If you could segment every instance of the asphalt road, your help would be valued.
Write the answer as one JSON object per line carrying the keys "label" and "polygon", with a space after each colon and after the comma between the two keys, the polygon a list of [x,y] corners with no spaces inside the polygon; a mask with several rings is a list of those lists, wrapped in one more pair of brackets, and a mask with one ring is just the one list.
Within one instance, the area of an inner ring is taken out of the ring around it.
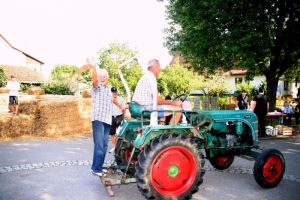
{"label": "asphalt road", "polygon": [[[115,197],[108,197],[104,188],[97,177],[91,175],[90,170],[92,151],[92,137],[83,137],[56,141],[52,140],[0,142],[0,200],[66,200],[70,199],[75,200],[140,200],[144,199],[138,190],[135,184],[131,184],[112,187],[115,192]],[[261,141],[261,146],[279,149],[284,154],[286,161],[286,172],[283,180],[278,186],[272,189],[262,189],[255,181],[252,174],[254,162],[237,157],[230,168],[222,172],[214,170],[206,159],[205,165],[206,173],[204,176],[204,181],[199,190],[192,198],[196,200],[252,200],[256,199],[263,200],[283,200],[287,199],[294,200],[300,199],[300,172],[299,168],[300,158],[300,136],[289,139],[269,139]],[[112,160],[112,155],[108,154],[107,160]]]}

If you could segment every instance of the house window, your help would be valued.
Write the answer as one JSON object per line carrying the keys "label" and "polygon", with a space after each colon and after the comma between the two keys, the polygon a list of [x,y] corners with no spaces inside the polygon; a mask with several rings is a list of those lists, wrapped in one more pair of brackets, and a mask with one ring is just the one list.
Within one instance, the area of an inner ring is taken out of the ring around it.
{"label": "house window", "polygon": [[243,77],[236,77],[235,79],[235,83],[236,85],[242,83],[243,81]]}

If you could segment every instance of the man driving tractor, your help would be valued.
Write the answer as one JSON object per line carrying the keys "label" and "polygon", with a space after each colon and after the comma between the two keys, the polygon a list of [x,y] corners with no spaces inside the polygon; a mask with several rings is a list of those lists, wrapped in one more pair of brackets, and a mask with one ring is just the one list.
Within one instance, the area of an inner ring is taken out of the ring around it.
{"label": "man driving tractor", "polygon": [[[162,118],[172,115],[172,112],[164,112],[164,110],[182,110],[181,106],[182,102],[178,101],[166,100],[159,97],[158,98],[157,83],[156,77],[159,75],[161,69],[159,61],[156,59],[152,59],[147,63],[148,70],[139,80],[134,93],[132,101],[140,105],[146,110],[158,110],[157,117]],[[170,122],[176,125],[181,118],[182,114],[181,112],[175,112]]]}

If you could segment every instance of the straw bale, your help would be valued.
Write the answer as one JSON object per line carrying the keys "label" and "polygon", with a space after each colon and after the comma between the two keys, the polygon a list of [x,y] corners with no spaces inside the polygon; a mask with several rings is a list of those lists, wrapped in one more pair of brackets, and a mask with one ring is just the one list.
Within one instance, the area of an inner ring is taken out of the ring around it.
{"label": "straw bale", "polygon": [[0,93],[8,93],[8,89],[4,88],[0,88]]}
{"label": "straw bale", "polygon": [[33,134],[34,128],[33,130],[34,124],[34,119],[32,116],[26,115],[18,115],[18,116],[10,114],[4,114],[6,115],[1,115],[0,120],[0,134],[2,138],[5,137],[18,137],[24,135],[29,135]]}
{"label": "straw bale", "polygon": [[38,111],[38,101],[36,100],[25,100],[27,101],[22,101],[20,102],[18,112],[26,115],[31,115],[35,116]]}
{"label": "straw bale", "polygon": [[27,94],[32,95],[44,95],[45,94],[44,90],[40,87],[31,87],[27,89],[26,92]]}
{"label": "straw bale", "polygon": [[1,115],[0,122],[0,137],[14,137],[24,135],[31,135],[51,137],[70,135],[74,135],[90,133],[92,131],[91,126],[91,99],[77,98],[78,99],[70,98],[62,98],[56,99],[53,98],[49,99],[30,100],[21,102],[19,110],[21,114],[18,116],[14,116],[10,114],[6,114],[6,118]]}
{"label": "straw bale", "polygon": [[83,91],[82,92],[82,97],[85,98],[91,98],[91,91],[89,90],[85,90]]}

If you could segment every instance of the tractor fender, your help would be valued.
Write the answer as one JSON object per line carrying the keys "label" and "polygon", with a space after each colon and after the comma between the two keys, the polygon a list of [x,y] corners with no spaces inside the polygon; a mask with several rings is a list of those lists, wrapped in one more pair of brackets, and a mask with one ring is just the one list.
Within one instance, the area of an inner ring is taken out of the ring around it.
{"label": "tractor fender", "polygon": [[146,144],[147,144],[153,139],[163,134],[168,133],[186,134],[190,134],[194,136],[194,137],[198,137],[203,139],[202,136],[199,135],[197,131],[193,126],[189,125],[157,125],[155,126],[148,126],[142,133],[137,135],[136,139],[134,140],[133,144],[135,148],[141,148]]}

